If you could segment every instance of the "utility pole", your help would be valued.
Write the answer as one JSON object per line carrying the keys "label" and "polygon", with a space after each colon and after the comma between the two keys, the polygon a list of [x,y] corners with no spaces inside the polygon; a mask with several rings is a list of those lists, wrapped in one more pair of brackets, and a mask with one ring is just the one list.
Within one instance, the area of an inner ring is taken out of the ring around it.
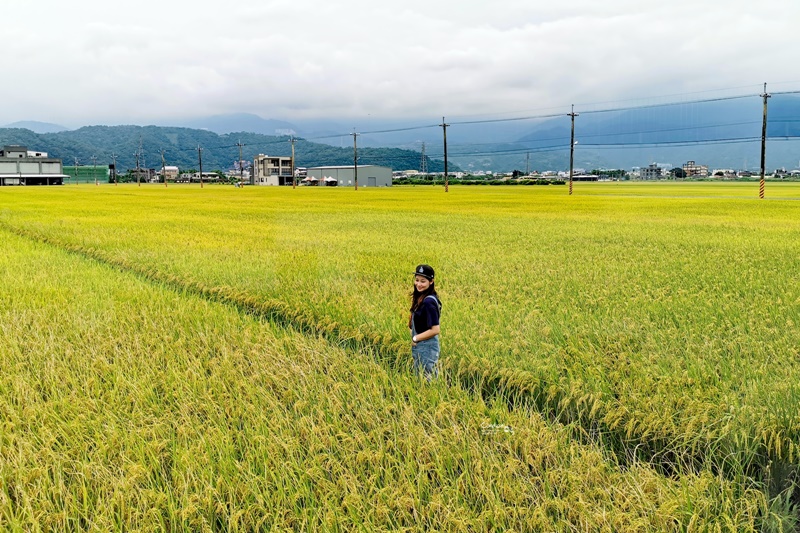
{"label": "utility pole", "polygon": [[112,171],[114,180],[115,187],[118,183],[117,178],[116,157],[116,156],[113,152],[112,155],[112,163],[113,167]]}
{"label": "utility pole", "polygon": [[574,137],[575,123],[575,117],[579,115],[574,112],[574,105],[572,105],[572,110],[570,114],[567,115],[571,117],[571,130],[570,153],[569,183],[569,195],[572,195],[573,189],[573,174],[574,152],[575,141]]}
{"label": "utility pole", "polygon": [[767,126],[767,118],[768,100],[771,96],[766,89],[767,84],[764,82],[764,93],[761,95],[763,99],[763,111],[762,132],[761,145],[760,164],[761,162],[760,171],[760,177],[759,198],[763,200],[765,189],[765,156],[766,148]]}
{"label": "utility pole", "polygon": [[162,178],[164,179],[165,187],[166,189],[167,185],[167,181],[165,169],[165,160],[164,151],[162,148],[161,152],[162,166]]}
{"label": "utility pole", "polygon": [[354,131],[351,135],[352,135],[354,140],[354,174],[355,190],[358,190],[357,163],[357,144],[356,139],[359,134],[355,132],[355,127]]}
{"label": "utility pole", "polygon": [[75,172],[76,186],[78,183],[78,158],[76,157],[74,157]]}
{"label": "utility pole", "polygon": [[[139,158],[141,157],[142,161],[142,165],[146,167],[144,162],[143,141],[142,135],[140,135],[140,143],[138,152],[137,157],[137,182],[138,186],[141,186],[140,178],[141,174],[141,170],[139,164]],[[148,173],[148,179],[149,177],[149,171]]]}
{"label": "utility pole", "polygon": [[292,136],[290,138],[292,154],[291,159],[291,168],[293,184],[293,189],[296,189],[296,183],[295,160],[295,145],[296,139]]}
{"label": "utility pole", "polygon": [[202,162],[202,148],[198,145],[197,151],[198,151],[199,170],[200,178],[200,183],[202,189],[203,187],[203,183]]}
{"label": "utility pole", "polygon": [[421,148],[421,155],[420,172],[425,180],[427,176],[427,171],[426,148],[425,143],[423,140]]}
{"label": "utility pole", "polygon": [[137,186],[141,187],[140,178],[141,174],[140,167],[140,160],[139,162],[140,155],[140,151],[138,151],[133,155],[135,155],[136,161],[136,168],[137,182]]}
{"label": "utility pole", "polygon": [[529,163],[530,155],[529,151],[526,155],[526,176],[529,176],[530,174],[530,167]]}
{"label": "utility pole", "polygon": [[444,168],[445,188],[445,192],[449,191],[448,166],[447,147],[446,128],[450,125],[445,122],[445,117],[443,117],[443,121],[440,125],[443,129],[443,137],[444,159]]}
{"label": "utility pole", "polygon": [[236,143],[239,148],[239,157],[240,177],[238,186],[242,188],[243,176],[243,172],[242,153],[242,149],[244,145],[240,141]]}
{"label": "utility pole", "polygon": [[93,163],[93,172],[95,179],[95,185],[98,186],[97,172],[96,169],[96,156],[93,155],[91,158]]}

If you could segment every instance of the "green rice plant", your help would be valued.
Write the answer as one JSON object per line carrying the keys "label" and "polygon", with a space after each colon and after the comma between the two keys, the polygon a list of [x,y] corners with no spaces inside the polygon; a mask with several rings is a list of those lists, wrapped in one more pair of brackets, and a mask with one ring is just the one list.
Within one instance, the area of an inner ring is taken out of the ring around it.
{"label": "green rice plant", "polygon": [[316,332],[349,347],[369,347],[397,366],[407,361],[406,306],[412,265],[425,261],[437,267],[437,284],[444,299],[443,362],[454,380],[487,397],[495,393],[533,407],[548,419],[573,424],[620,461],[646,461],[666,474],[709,471],[766,483],[773,464],[797,465],[798,284],[797,199],[800,195],[798,184],[770,184],[766,201],[758,201],[752,184],[613,184],[581,184],[570,198],[560,187],[456,188],[446,194],[435,188],[372,190],[253,189],[121,187],[1,191],[0,224],[13,231],[148,277]]}
{"label": "green rice plant", "polygon": [[0,524],[7,531],[251,531],[255,530],[368,531],[583,530],[610,531],[755,531],[792,518],[787,512],[771,515],[764,492],[723,480],[709,472],[666,478],[640,462],[620,468],[596,447],[577,443],[573,428],[550,423],[537,414],[509,410],[503,402],[488,402],[442,380],[431,384],[378,363],[370,354],[336,347],[319,337],[283,327],[196,294],[178,291],[135,275],[0,231],[0,366]]}

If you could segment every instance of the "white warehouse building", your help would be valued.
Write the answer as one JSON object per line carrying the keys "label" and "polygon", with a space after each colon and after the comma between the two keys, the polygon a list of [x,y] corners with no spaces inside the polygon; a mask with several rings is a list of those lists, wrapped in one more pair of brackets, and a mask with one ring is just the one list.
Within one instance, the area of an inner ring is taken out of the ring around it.
{"label": "white warehouse building", "polygon": [[[321,185],[334,185],[348,187],[355,186],[355,174],[353,165],[347,166],[324,166],[308,168],[306,181],[310,181],[314,180]],[[388,167],[373,165],[358,165],[358,187],[388,187],[392,185],[392,169]]]}
{"label": "white warehouse building", "polygon": [[64,175],[61,159],[49,158],[45,152],[28,151],[24,146],[13,145],[3,147],[0,151],[0,186],[21,185],[62,185],[69,176]]}

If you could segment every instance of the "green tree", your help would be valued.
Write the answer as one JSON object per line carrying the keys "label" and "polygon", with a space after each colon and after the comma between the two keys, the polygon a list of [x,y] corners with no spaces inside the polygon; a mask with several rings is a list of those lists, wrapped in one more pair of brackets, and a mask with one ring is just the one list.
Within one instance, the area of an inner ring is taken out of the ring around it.
{"label": "green tree", "polygon": [[677,178],[678,178],[682,179],[686,177],[686,173],[684,169],[679,167],[676,167],[671,170],[671,173]]}

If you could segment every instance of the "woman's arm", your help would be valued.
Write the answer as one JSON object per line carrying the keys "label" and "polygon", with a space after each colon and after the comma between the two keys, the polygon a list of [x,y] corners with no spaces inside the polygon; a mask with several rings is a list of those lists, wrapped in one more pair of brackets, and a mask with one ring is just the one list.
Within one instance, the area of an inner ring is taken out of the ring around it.
{"label": "woman's arm", "polygon": [[[415,336],[416,342],[427,340],[439,334],[440,334],[440,327],[438,324],[433,326],[429,329],[421,333],[417,333]],[[413,343],[413,337],[412,340]]]}

